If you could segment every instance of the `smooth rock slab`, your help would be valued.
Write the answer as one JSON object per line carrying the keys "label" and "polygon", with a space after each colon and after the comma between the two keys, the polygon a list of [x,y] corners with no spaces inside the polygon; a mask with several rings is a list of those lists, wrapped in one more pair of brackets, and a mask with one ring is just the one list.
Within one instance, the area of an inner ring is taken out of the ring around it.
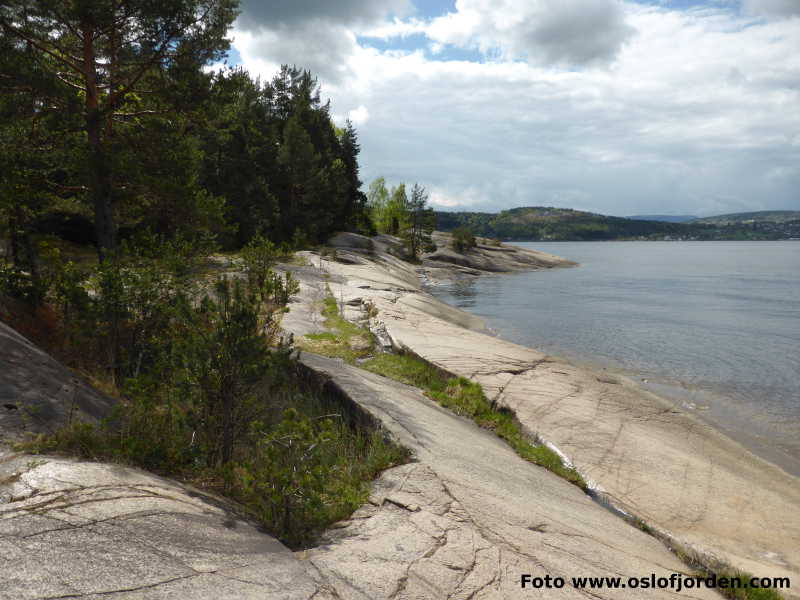
{"label": "smooth rock slab", "polygon": [[[520,590],[520,574],[563,576],[568,583],[573,576],[662,576],[690,571],[657,540],[631,526],[591,500],[581,490],[545,470],[522,460],[501,439],[430,401],[419,390],[344,364],[340,361],[303,353],[300,360],[316,371],[327,374],[334,384],[381,422],[398,440],[415,453],[415,462],[385,471],[375,485],[369,503],[330,531],[320,545],[305,554],[340,600],[390,600],[493,599],[522,597],[636,599],[644,597],[638,590],[577,590],[569,583],[561,590]],[[646,598],[717,598],[716,592],[705,590],[679,594],[666,589],[648,591]]]}
{"label": "smooth rock slab", "polygon": [[0,464],[0,599],[17,600],[70,597],[83,598],[165,599],[170,598],[287,600],[326,599],[331,598],[304,564],[281,544],[235,513],[227,503],[170,481],[137,470],[118,466],[50,458],[7,455]]}
{"label": "smooth rock slab", "polygon": [[115,401],[95,390],[82,379],[4,323],[0,322],[0,442],[20,440],[26,432],[49,433],[69,423],[86,422],[94,423],[108,415]]}

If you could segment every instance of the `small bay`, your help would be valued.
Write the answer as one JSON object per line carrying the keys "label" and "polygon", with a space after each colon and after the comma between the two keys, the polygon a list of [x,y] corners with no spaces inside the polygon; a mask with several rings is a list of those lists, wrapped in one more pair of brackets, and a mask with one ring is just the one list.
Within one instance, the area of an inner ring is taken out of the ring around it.
{"label": "small bay", "polygon": [[578,261],[579,267],[484,277],[434,287],[431,292],[441,299],[481,317],[502,338],[561,357],[628,375],[652,390],[720,428],[758,454],[800,476],[800,242],[533,242],[516,244]]}

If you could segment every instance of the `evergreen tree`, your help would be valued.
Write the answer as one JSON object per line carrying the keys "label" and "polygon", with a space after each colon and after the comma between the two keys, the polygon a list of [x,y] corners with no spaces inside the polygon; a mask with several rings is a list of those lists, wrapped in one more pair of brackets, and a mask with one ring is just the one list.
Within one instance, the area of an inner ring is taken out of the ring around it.
{"label": "evergreen tree", "polygon": [[435,225],[435,216],[433,210],[427,206],[428,196],[424,188],[415,183],[412,189],[411,199],[408,203],[408,220],[406,228],[402,231],[402,236],[405,241],[409,256],[413,259],[417,259],[420,253],[432,249],[433,245],[431,235]]}
{"label": "evergreen tree", "polygon": [[[229,43],[224,35],[236,14],[236,0],[166,0],[159,2],[144,0],[4,0],[0,5],[0,27],[16,51],[25,47],[34,54],[40,69],[50,76],[40,83],[40,90],[62,92],[68,89],[83,102],[83,129],[86,136],[85,161],[87,193],[93,207],[98,247],[101,258],[116,246],[116,226],[114,212],[116,196],[116,175],[119,169],[116,154],[122,140],[118,130],[147,116],[178,108],[177,100],[186,101],[188,90],[203,82],[202,65],[221,58]],[[19,82],[20,70],[2,74]]]}

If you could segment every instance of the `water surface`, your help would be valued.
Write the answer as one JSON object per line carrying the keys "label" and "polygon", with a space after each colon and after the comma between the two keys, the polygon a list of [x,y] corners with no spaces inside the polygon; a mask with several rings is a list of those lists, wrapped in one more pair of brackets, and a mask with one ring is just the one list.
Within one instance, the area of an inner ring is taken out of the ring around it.
{"label": "water surface", "polygon": [[481,316],[502,338],[574,360],[624,372],[720,427],[759,454],[800,476],[800,242],[534,242],[516,244],[579,261],[580,267],[486,277],[432,289],[433,293],[447,302]]}

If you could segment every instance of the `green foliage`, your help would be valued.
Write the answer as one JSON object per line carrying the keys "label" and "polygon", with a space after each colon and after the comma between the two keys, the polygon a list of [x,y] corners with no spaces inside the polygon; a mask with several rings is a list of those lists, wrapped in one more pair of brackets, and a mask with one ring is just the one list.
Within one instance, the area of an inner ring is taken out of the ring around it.
{"label": "green foliage", "polygon": [[370,217],[377,231],[401,237],[405,244],[407,257],[416,260],[421,252],[436,250],[430,236],[435,224],[434,212],[427,205],[428,196],[424,189],[416,183],[412,189],[411,198],[407,197],[405,184],[401,184],[387,191],[385,179],[381,177],[373,181],[369,189],[367,205]]}
{"label": "green foliage", "polygon": [[[299,248],[323,241],[334,231],[347,229],[373,232],[365,215],[366,197],[360,190],[357,134],[351,123],[338,131],[331,123],[329,104],[322,103],[316,79],[307,71],[284,66],[271,82],[256,81],[240,68],[207,74],[202,68],[228,44],[223,34],[233,15],[233,0],[210,0],[196,13],[197,0],[181,0],[169,9],[139,1],[120,5],[101,3],[81,13],[72,5],[57,7],[50,2],[32,4],[14,0],[0,8],[0,126],[0,146],[15,149],[0,156],[0,232],[9,239],[13,265],[36,279],[37,256],[31,238],[40,223],[54,217],[84,219],[96,232],[83,235],[82,243],[97,243],[104,259],[121,241],[147,229],[161,235],[217,237],[227,249],[239,248],[258,234]],[[83,40],[90,40],[98,72],[76,72],[68,57],[60,51],[51,53],[24,42],[26,36],[39,41],[45,50],[57,43],[83,57]],[[111,41],[112,28],[92,37],[89,29],[116,18],[118,39]],[[146,36],[157,33],[161,36],[158,44],[148,45]],[[164,29],[153,30],[155,21]]]}
{"label": "green foliage", "polygon": [[232,69],[215,75],[211,88],[211,98],[206,107],[208,126],[199,133],[205,161],[199,177],[209,191],[226,199],[229,219],[238,227],[235,235],[224,235],[224,244],[229,247],[240,247],[258,233],[276,241],[290,242],[297,249],[323,241],[335,230],[364,228],[365,196],[360,190],[357,157],[360,151],[355,130],[349,122],[340,132],[331,123],[329,105],[321,103],[317,82],[309,72],[285,66],[269,83],[254,81],[242,69]]}
{"label": "green foliage", "polygon": [[379,177],[370,184],[367,204],[370,216],[377,232],[398,236],[409,226],[409,204],[404,183],[387,190],[384,177]]}
{"label": "green foliage", "polygon": [[335,429],[331,420],[327,419],[314,423],[309,419],[300,417],[295,409],[287,409],[282,421],[259,441],[257,451],[244,470],[243,484],[244,492],[262,515],[263,521],[275,524],[290,545],[296,546],[308,540],[311,534],[324,520],[324,509],[325,474],[330,470],[333,454],[328,448],[340,441],[340,432]]}
{"label": "green foliage", "polygon": [[177,374],[179,385],[186,393],[193,407],[193,419],[200,435],[199,442],[204,447],[210,466],[224,465],[233,458],[234,449],[246,434],[250,421],[258,415],[260,404],[257,388],[275,365],[288,358],[289,348],[280,348],[271,352],[265,337],[260,334],[261,327],[270,328],[271,322],[264,325],[260,322],[260,304],[254,289],[245,287],[240,280],[219,279],[215,285],[213,296],[205,296],[198,310],[186,304],[182,307],[185,312],[184,321],[194,325],[177,340],[175,353],[180,369]]}
{"label": "green foliage", "polygon": [[[147,150],[134,153],[139,160],[130,158],[138,143],[148,145],[153,137],[141,134],[147,117],[161,115],[168,110],[184,115],[209,79],[202,71],[207,63],[220,59],[230,43],[225,35],[236,14],[235,0],[177,0],[167,3],[132,0],[128,2],[67,2],[11,0],[0,6],[0,27],[3,31],[3,44],[15,60],[1,62],[3,84],[27,110],[29,119],[67,113],[80,115],[79,124],[49,119],[52,139],[67,138],[81,130],[78,178],[81,184],[65,185],[63,181],[53,182],[58,189],[80,190],[94,210],[97,242],[102,257],[117,246],[115,205],[119,196],[139,195],[143,186],[153,190],[137,166],[151,156]],[[169,160],[174,145],[161,141],[150,146]],[[175,208],[184,207],[184,202],[171,202],[169,191],[161,197]],[[168,128],[182,119],[174,118],[160,122]],[[183,162],[189,152],[178,151],[177,162]]]}
{"label": "green foliage", "polygon": [[736,600],[781,600],[782,596],[776,589],[756,587],[751,587],[750,582],[753,576],[751,574],[738,570],[722,570],[716,573],[717,579],[724,577],[730,581],[734,578],[738,578],[743,587],[734,587],[718,588],[719,593],[725,598]]}
{"label": "green foliage", "polygon": [[323,301],[321,313],[325,318],[324,325],[329,331],[316,334],[308,334],[298,341],[298,346],[304,350],[335,358],[339,358],[350,364],[354,364],[359,360],[371,355],[374,351],[374,337],[368,329],[354,324],[348,321],[341,315],[339,305],[328,289],[328,294]]}
{"label": "green foliage", "polygon": [[45,296],[46,292],[46,288],[41,280],[32,278],[30,274],[14,266],[0,265],[0,295],[4,295],[21,301],[30,306],[36,306],[40,304]]}
{"label": "green foliage", "polygon": [[463,253],[477,246],[474,234],[472,232],[468,227],[462,226],[457,226],[452,232],[452,247],[456,252]]}
{"label": "green foliage", "polygon": [[380,354],[362,364],[362,368],[370,371],[422,389],[433,399],[443,406],[458,414],[469,417],[482,427],[492,430],[503,439],[525,460],[541,466],[551,471],[582,489],[586,489],[586,483],[577,471],[573,468],[565,466],[557,454],[544,445],[531,443],[510,411],[496,409],[486,398],[479,384],[463,378],[447,378],[440,371],[417,357],[406,355]]}
{"label": "green foliage", "polygon": [[407,207],[407,219],[405,228],[401,231],[401,236],[404,240],[408,256],[413,260],[417,260],[421,252],[435,250],[431,237],[435,222],[434,211],[427,206],[428,196],[424,188],[415,183],[412,191],[412,195]]}
{"label": "green foliage", "polygon": [[255,235],[241,250],[242,270],[247,276],[249,284],[258,291],[262,297],[277,305],[284,306],[288,303],[290,297],[299,292],[299,283],[288,273],[282,278],[271,270],[278,260],[288,260],[292,254],[284,248],[277,248],[274,243],[260,235]]}
{"label": "green foliage", "polygon": [[368,482],[383,469],[407,461],[407,453],[385,440],[379,431],[367,436],[357,435],[335,415],[313,418],[301,416],[293,407],[284,412],[283,419],[270,432],[262,434],[256,449],[238,470],[240,481],[240,495],[274,534],[292,547],[299,547],[309,543],[327,524],[346,517],[367,501]]}
{"label": "green foliage", "polygon": [[574,240],[581,241],[627,239],[689,239],[694,240],[779,239],[797,236],[800,231],[800,220],[790,220],[779,223],[768,221],[746,224],[741,222],[709,219],[688,223],[676,223],[657,221],[647,221],[602,215],[569,209],[546,207],[521,207],[496,213],[452,212],[436,212],[436,228],[445,231],[452,231],[458,227],[469,227],[476,235],[511,240]]}
{"label": "green foliage", "polygon": [[[97,337],[96,349],[107,350],[115,339],[119,404],[113,415],[99,427],[74,423],[27,446],[29,451],[64,452],[98,460],[112,460],[137,465],[162,474],[177,476],[218,490],[243,502],[268,530],[295,548],[307,543],[328,524],[346,517],[366,500],[370,480],[381,470],[406,460],[407,454],[375,432],[358,431],[323,395],[319,387],[299,376],[291,346],[277,335],[277,317],[290,292],[288,284],[267,267],[272,246],[256,239],[251,245],[261,277],[220,279],[198,300],[199,289],[190,276],[183,277],[172,268],[179,262],[175,243],[148,250],[127,247],[127,255],[110,258],[94,268],[89,282],[82,281],[79,269],[73,265],[59,273],[56,298],[68,305],[77,338],[87,351]],[[352,334],[357,328],[340,323],[335,301],[326,303],[326,320]],[[102,373],[107,365],[101,352],[96,369]]]}

